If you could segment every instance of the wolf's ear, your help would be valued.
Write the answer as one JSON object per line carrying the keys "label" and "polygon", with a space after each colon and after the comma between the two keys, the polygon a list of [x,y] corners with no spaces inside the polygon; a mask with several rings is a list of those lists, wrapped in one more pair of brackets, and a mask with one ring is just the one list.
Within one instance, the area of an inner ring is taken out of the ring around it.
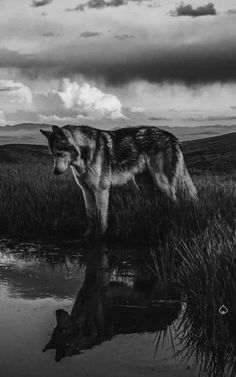
{"label": "wolf's ear", "polygon": [[64,139],[65,141],[67,140],[68,142],[71,138],[71,134],[70,131],[62,127],[62,128],[59,127],[55,125],[53,125],[52,128],[54,135],[60,139]]}
{"label": "wolf's ear", "polygon": [[64,134],[63,129],[55,125],[53,125],[52,128],[52,130],[55,136],[57,136],[59,138],[65,138],[65,132]]}
{"label": "wolf's ear", "polygon": [[48,140],[49,138],[52,133],[51,131],[47,131],[47,130],[40,129],[40,131]]}
{"label": "wolf's ear", "polygon": [[67,311],[66,311],[62,309],[58,309],[57,311],[56,309],[56,316],[57,326],[59,326],[67,328],[71,326],[72,325],[72,321],[70,316]]}

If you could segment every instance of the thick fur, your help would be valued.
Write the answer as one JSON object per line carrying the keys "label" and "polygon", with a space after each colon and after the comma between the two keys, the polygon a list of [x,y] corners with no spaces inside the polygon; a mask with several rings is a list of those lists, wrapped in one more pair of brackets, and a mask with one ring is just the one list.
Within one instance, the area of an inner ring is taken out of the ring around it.
{"label": "thick fur", "polygon": [[103,234],[107,228],[107,221],[109,197],[109,190],[112,185],[122,185],[132,180],[137,187],[143,182],[159,189],[175,202],[178,193],[183,194],[185,198],[196,199],[197,193],[186,167],[180,144],[174,135],[166,131],[153,127],[142,126],[125,128],[112,131],[99,130],[88,126],[75,126],[67,125],[61,128],[53,125],[52,132],[40,130],[48,139],[51,152],[54,157],[54,174],[63,174],[70,165],[77,183],[83,191],[89,226],[87,233],[91,232],[97,218],[100,228],[99,232]]}

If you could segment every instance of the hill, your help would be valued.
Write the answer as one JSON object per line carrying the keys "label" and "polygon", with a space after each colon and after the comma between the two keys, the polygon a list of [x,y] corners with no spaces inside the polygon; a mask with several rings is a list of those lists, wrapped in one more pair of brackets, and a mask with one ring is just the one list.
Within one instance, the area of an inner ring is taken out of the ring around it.
{"label": "hill", "polygon": [[[1,126],[0,129],[0,145],[7,144],[37,144],[44,145],[46,141],[39,131],[40,128],[47,129],[51,128],[51,124],[37,123],[21,123],[10,126],[11,125]],[[236,125],[227,126],[214,124],[215,125],[203,125],[192,127],[180,126],[182,127],[171,127],[163,126],[159,125],[160,128],[168,131],[172,133],[179,138],[180,141],[185,141],[210,137],[221,135],[233,132],[236,132]],[[95,125],[98,127],[100,125]]]}
{"label": "hill", "polygon": [[229,134],[213,137],[197,140],[185,142],[183,144],[183,148],[187,163],[190,168],[201,171],[224,172],[236,171],[236,132]]}
{"label": "hill", "polygon": [[[208,138],[182,142],[183,150],[188,167],[195,173],[200,173],[205,171],[218,172],[228,172],[236,170],[236,132],[228,134]],[[40,162],[44,164],[51,164],[51,157],[47,146],[23,144],[9,144],[0,146],[0,162],[15,164],[22,163],[36,163]]]}
{"label": "hill", "polygon": [[40,162],[45,164],[51,162],[51,158],[48,147],[40,145],[18,144],[9,144],[5,145],[0,145],[0,162],[5,163],[17,164],[24,163],[36,163]]}

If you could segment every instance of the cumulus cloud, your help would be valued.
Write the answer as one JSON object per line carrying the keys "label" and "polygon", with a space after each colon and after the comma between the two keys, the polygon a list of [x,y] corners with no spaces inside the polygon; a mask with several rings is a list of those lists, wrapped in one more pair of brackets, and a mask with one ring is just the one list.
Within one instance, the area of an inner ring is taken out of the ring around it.
{"label": "cumulus cloud", "polygon": [[32,2],[32,6],[35,7],[39,7],[44,6],[49,4],[54,0],[33,0]]}
{"label": "cumulus cloud", "polygon": [[213,3],[209,3],[205,5],[200,6],[196,8],[192,8],[194,7],[190,4],[186,4],[182,3],[178,6],[177,6],[175,10],[170,12],[171,15],[174,16],[184,16],[197,17],[211,15],[216,15],[216,11],[215,7]]}
{"label": "cumulus cloud", "polygon": [[86,32],[82,32],[80,35],[81,38],[88,38],[100,36],[100,33],[99,32],[85,31]]}
{"label": "cumulus cloud", "polygon": [[122,107],[121,103],[116,96],[111,94],[105,93],[93,86],[88,83],[83,83],[81,84],[75,81],[71,81],[68,79],[63,79],[63,90],[58,92],[58,93],[63,102],[66,109],[73,109],[79,113],[85,111],[91,116],[98,117],[104,117],[112,119],[126,118],[122,113]]}

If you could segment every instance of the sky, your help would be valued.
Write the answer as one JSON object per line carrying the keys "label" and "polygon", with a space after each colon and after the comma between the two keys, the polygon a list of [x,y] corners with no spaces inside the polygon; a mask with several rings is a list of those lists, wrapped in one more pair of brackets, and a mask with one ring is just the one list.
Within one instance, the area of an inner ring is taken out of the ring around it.
{"label": "sky", "polygon": [[176,126],[193,126],[217,124],[231,125],[236,123],[236,0],[217,0],[213,2],[193,0],[179,2],[164,0],[0,0],[0,125],[30,122],[60,124],[89,124],[100,127],[111,128],[118,126],[141,124],[148,124]]}

